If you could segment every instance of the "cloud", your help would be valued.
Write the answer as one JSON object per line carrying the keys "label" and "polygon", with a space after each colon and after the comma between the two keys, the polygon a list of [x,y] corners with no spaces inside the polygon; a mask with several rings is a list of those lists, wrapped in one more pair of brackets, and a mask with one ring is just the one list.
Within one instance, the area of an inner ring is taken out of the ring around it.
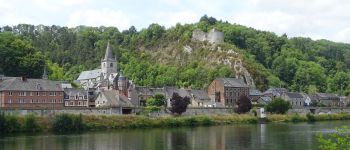
{"label": "cloud", "polygon": [[197,14],[193,12],[189,11],[183,11],[181,12],[162,12],[156,15],[156,19],[159,24],[168,27],[174,26],[178,23],[183,23],[181,24],[189,23],[193,23],[199,20],[200,15]]}
{"label": "cloud", "polygon": [[108,9],[103,9],[101,10],[86,10],[74,11],[69,17],[68,21],[66,25],[70,27],[73,27],[81,25],[96,26],[115,26],[122,30],[124,29],[128,29],[130,26],[130,22],[128,18],[124,13],[120,11],[116,11]]}

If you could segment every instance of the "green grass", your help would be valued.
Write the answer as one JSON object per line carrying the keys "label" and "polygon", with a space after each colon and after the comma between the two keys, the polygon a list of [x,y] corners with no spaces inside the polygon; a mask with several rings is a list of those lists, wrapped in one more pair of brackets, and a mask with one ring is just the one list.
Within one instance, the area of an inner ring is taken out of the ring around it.
{"label": "green grass", "polygon": [[[42,117],[31,115],[21,116],[0,114],[0,127],[1,133],[30,132],[46,132],[63,133],[90,130],[100,130],[132,128],[172,128],[188,126],[190,127],[199,126],[219,125],[238,124],[254,124],[258,123],[258,118],[251,114],[241,114],[213,115],[191,116],[176,116],[156,117],[154,118],[141,115],[84,115],[60,114],[53,116]],[[306,114],[290,114],[288,115],[272,114],[267,115],[266,122],[306,122],[338,120],[350,120],[350,114],[341,113],[339,114],[326,114],[320,115]]]}

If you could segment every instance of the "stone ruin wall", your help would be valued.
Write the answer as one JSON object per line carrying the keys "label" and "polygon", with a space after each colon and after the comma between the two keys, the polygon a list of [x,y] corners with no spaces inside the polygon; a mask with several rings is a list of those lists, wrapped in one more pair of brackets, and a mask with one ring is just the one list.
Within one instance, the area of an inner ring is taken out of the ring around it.
{"label": "stone ruin wall", "polygon": [[199,41],[207,41],[212,44],[216,44],[223,43],[224,41],[224,33],[214,28],[215,29],[210,30],[210,32],[206,33],[198,29],[194,30],[192,34],[192,40]]}

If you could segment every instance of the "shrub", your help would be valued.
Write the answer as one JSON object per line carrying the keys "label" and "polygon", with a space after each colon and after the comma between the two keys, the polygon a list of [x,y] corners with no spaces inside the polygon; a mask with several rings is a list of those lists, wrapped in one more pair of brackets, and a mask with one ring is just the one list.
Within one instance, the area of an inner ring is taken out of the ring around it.
{"label": "shrub", "polygon": [[146,111],[151,112],[156,112],[161,110],[161,108],[157,106],[147,106],[145,107]]}
{"label": "shrub", "polygon": [[346,126],[344,126],[340,128],[336,128],[336,132],[325,136],[321,134],[318,135],[319,148],[322,149],[328,150],[345,149],[349,149],[350,145],[350,138],[349,134],[346,134],[349,132],[349,128]]}
{"label": "shrub", "polygon": [[295,123],[298,122],[302,121],[302,120],[299,115],[299,114],[296,113],[292,115],[291,120],[291,121]]}
{"label": "shrub", "polygon": [[316,117],[312,114],[311,113],[307,113],[307,115],[306,116],[309,122],[315,122],[316,121]]}
{"label": "shrub", "polygon": [[159,106],[157,107],[164,106],[166,104],[165,100],[166,100],[165,96],[162,94],[155,94],[155,95],[151,97],[148,99],[147,98],[146,105],[147,106]]}
{"label": "shrub", "polygon": [[174,92],[170,101],[171,102],[171,106],[170,111],[174,114],[182,115],[181,114],[186,111],[187,107],[190,103],[190,98],[188,97],[181,97],[178,93]]}
{"label": "shrub", "polygon": [[0,113],[0,129],[1,133],[5,133],[7,130],[7,121],[5,115],[2,113]]}
{"label": "shrub", "polygon": [[266,108],[265,108],[267,112],[275,113],[280,114],[284,114],[291,108],[291,104],[287,101],[284,100],[280,98],[277,98],[273,100],[267,105],[266,104]]}
{"label": "shrub", "polygon": [[20,131],[21,127],[20,123],[18,121],[16,116],[10,115],[11,116],[7,116],[6,119],[7,129],[6,127],[6,132],[11,133]]}
{"label": "shrub", "polygon": [[60,133],[75,132],[79,132],[83,131],[84,127],[84,125],[82,121],[82,115],[64,114],[58,114],[60,115],[56,115],[53,121],[52,130],[56,133]]}
{"label": "shrub", "polygon": [[239,114],[248,112],[252,107],[252,104],[250,100],[247,96],[240,96],[237,102],[236,101],[236,106],[237,106],[234,110],[235,112]]}
{"label": "shrub", "polygon": [[185,118],[184,121],[184,125],[189,126],[194,126],[198,124],[198,120],[197,122],[196,118],[192,117],[188,117],[190,118]]}
{"label": "shrub", "polygon": [[26,115],[24,119],[24,125],[23,130],[27,132],[36,132],[41,130],[40,126],[39,125],[36,120],[35,116],[32,114],[28,114],[30,115]]}

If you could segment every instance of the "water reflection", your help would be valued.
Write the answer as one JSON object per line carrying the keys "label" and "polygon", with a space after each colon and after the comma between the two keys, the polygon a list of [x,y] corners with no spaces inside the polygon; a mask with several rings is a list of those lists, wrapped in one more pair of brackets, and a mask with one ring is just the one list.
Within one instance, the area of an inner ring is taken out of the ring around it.
{"label": "water reflection", "polygon": [[245,125],[216,126],[212,127],[183,128],[163,129],[147,129],[125,130],[102,132],[97,132],[69,135],[43,135],[29,136],[25,135],[19,136],[12,136],[0,137],[0,149],[12,150],[13,149],[27,149],[74,150],[85,149],[83,150],[96,149],[101,150],[118,149],[122,150],[135,149],[139,149],[160,150],[164,149],[171,150],[182,150],[195,149],[206,150],[253,149],[316,149],[317,145],[315,135],[317,132],[332,129],[336,127],[349,124],[350,122],[320,122],[322,123],[310,124],[306,123],[292,124],[281,123],[269,124]]}

